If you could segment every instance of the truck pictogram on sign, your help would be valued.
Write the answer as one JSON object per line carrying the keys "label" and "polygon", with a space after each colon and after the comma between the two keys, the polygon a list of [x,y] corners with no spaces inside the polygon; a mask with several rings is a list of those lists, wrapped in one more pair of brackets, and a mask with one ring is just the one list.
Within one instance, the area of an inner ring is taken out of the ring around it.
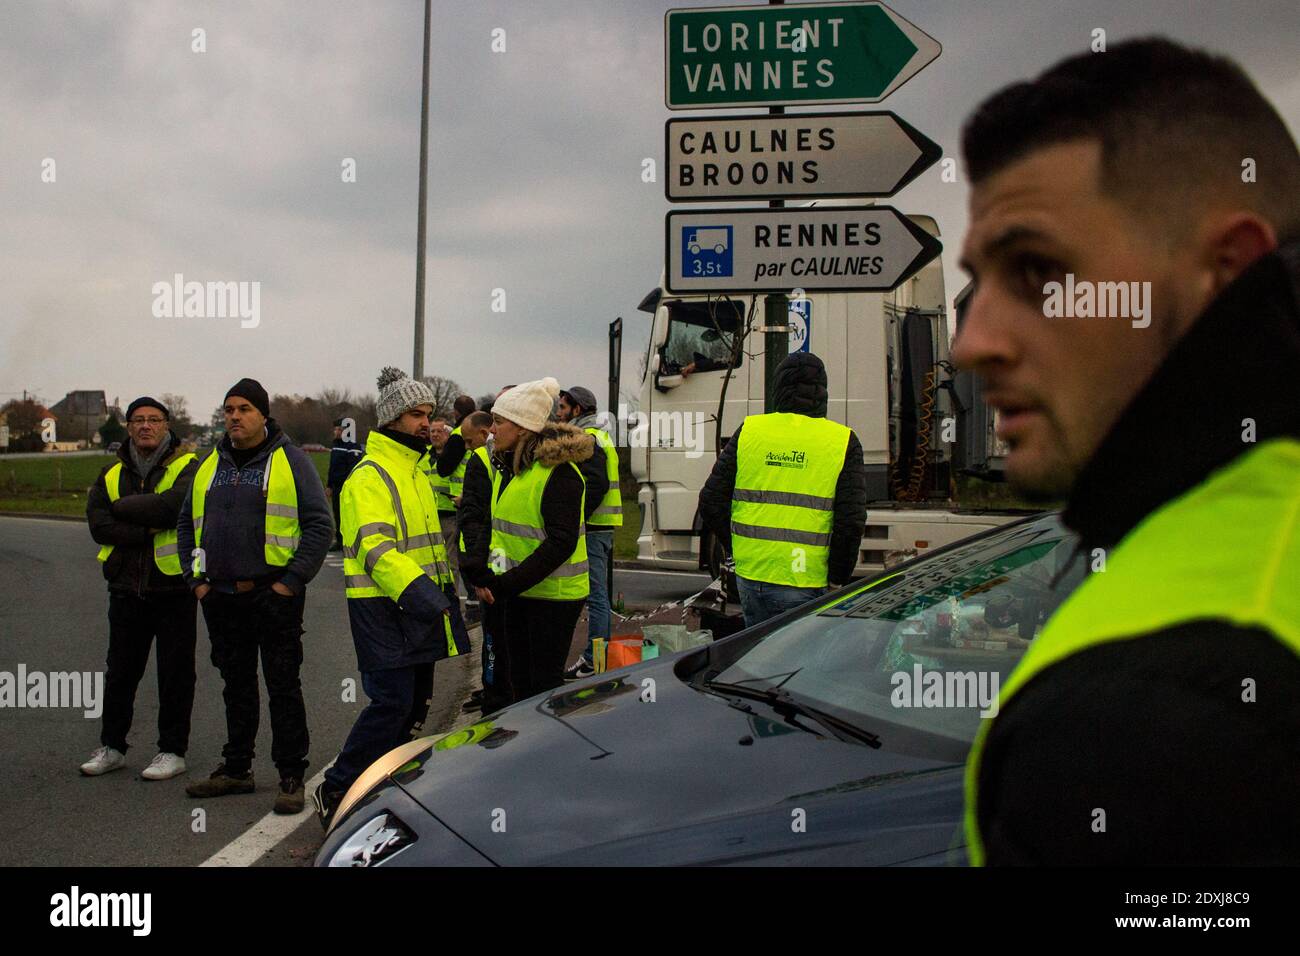
{"label": "truck pictogram on sign", "polygon": [[705,277],[725,277],[733,275],[733,256],[732,225],[706,227],[686,225],[681,227],[682,253],[683,264],[687,275]]}

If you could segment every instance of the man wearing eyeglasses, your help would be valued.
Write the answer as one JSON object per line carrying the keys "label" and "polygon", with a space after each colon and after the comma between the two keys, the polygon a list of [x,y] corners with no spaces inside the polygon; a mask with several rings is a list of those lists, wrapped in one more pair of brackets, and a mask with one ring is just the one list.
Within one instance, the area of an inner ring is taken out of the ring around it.
{"label": "man wearing eyeglasses", "polygon": [[109,641],[100,746],[80,768],[83,775],[96,776],[124,767],[136,689],[148,663],[151,645],[157,639],[157,672],[159,695],[158,753],[141,775],[146,780],[162,780],[184,773],[195,683],[196,601],[182,578],[176,538],[177,516],[197,466],[194,455],[183,451],[170,427],[168,408],[153,398],[143,397],[132,402],[126,411],[128,439],[119,449],[118,460],[102,471],[87,495],[87,517],[92,538],[101,546],[98,556],[109,590]]}

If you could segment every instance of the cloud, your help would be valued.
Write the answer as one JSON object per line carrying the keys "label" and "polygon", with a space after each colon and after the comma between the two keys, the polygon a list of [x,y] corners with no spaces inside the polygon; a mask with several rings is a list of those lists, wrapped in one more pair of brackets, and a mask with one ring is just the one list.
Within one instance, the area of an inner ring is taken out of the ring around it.
{"label": "cloud", "polygon": [[[52,402],[72,388],[184,393],[198,415],[243,374],[257,375],[274,391],[312,392],[329,385],[369,390],[382,364],[409,366],[413,326],[422,5],[414,2],[105,2],[6,5],[0,16],[0,102],[5,103],[5,135],[0,138],[0,251],[6,294],[0,317],[0,392],[36,387]],[[431,54],[426,370],[455,378],[474,394],[545,373],[604,392],[607,323],[620,314],[627,322],[624,375],[635,373],[649,322],[634,308],[661,274],[665,210],[662,183],[641,182],[642,159],[663,160],[663,9],[644,0],[490,0],[473,4],[437,0]],[[1295,129],[1300,105],[1293,64],[1294,11],[1291,3],[1259,2],[1247,19],[1226,6],[1203,6],[1190,18],[1181,3],[937,3],[897,0],[893,6],[944,43],[944,55],[884,103],[955,155],[961,120],[989,92],[1086,46],[1091,28],[1103,25],[1114,38],[1161,31],[1239,56]],[[261,281],[263,322],[245,331],[234,320],[155,320],[149,287],[178,271],[189,279]],[[963,284],[954,264],[965,222],[965,185],[941,183],[935,169],[893,200],[903,210],[935,214],[944,233],[949,296]],[[58,183],[39,180],[44,157],[57,160]],[[508,312],[491,312],[492,289],[506,289]],[[191,52],[193,29],[206,30],[207,53]],[[505,30],[507,52],[492,52],[492,30]],[[356,160],[356,183],[341,179],[344,158]]]}

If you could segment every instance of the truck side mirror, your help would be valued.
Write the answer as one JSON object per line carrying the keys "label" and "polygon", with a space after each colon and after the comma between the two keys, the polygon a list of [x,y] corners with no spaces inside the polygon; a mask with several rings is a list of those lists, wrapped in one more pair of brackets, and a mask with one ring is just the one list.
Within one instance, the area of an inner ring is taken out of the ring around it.
{"label": "truck side mirror", "polygon": [[679,373],[661,374],[660,370],[664,364],[663,360],[662,347],[654,352],[651,363],[654,374],[655,387],[660,391],[667,391],[682,384],[684,376]]}

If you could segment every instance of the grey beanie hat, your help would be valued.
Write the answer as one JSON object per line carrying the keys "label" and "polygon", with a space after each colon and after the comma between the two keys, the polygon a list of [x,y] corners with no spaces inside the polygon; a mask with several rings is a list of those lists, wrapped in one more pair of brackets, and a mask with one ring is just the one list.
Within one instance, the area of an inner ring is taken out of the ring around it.
{"label": "grey beanie hat", "polygon": [[385,367],[378,376],[379,398],[377,404],[377,418],[380,426],[386,425],[401,416],[404,412],[421,404],[436,406],[437,400],[431,388],[423,382],[410,379],[404,372],[394,367]]}

